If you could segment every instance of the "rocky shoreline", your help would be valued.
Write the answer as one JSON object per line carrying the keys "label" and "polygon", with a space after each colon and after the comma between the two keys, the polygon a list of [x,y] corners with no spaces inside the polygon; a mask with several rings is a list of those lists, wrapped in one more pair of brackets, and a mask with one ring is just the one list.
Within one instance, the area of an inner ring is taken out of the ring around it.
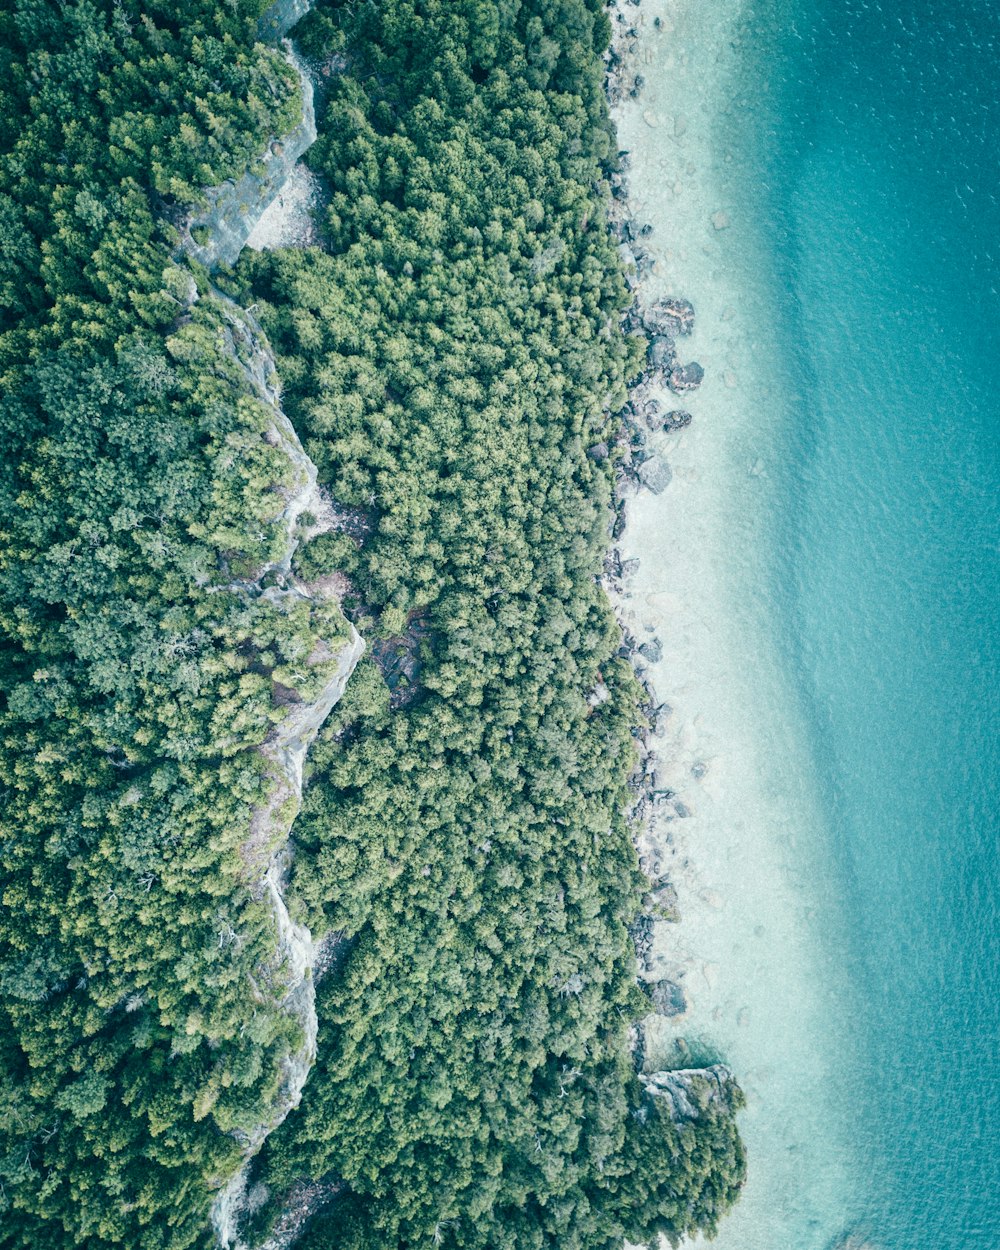
{"label": "rocky shoreline", "polygon": [[[677,890],[667,870],[663,848],[672,844],[671,834],[661,827],[692,814],[684,798],[664,777],[664,761],[656,743],[673,711],[655,692],[649,668],[662,658],[662,642],[653,634],[641,640],[628,628],[626,607],[631,595],[627,584],[639,567],[638,558],[626,555],[622,542],[628,525],[628,504],[640,490],[661,494],[672,482],[669,436],[687,428],[696,417],[687,407],[670,407],[672,397],[682,397],[686,403],[705,377],[701,363],[687,358],[683,346],[695,327],[695,308],[682,294],[650,300],[644,294],[656,262],[646,243],[654,229],[636,213],[629,191],[630,152],[619,150],[619,171],[613,175],[609,225],[617,240],[633,300],[622,322],[624,333],[641,335],[649,342],[644,370],[631,386],[614,449],[602,443],[589,450],[596,460],[614,456],[617,465],[611,547],[605,565],[603,580],[625,636],[620,654],[631,662],[645,696],[642,709],[647,724],[636,731],[640,762],[630,784],[634,795],[631,814],[640,866],[650,882],[643,909],[632,926],[639,980],[651,998],[651,1017],[682,1019],[688,1008],[681,969],[666,970],[653,954],[656,928],[680,922]],[[621,0],[612,8],[613,38],[606,56],[606,90],[612,116],[623,101],[637,99],[645,83],[639,68],[642,43],[637,19],[642,0]],[[637,1063],[648,1070],[646,1027],[638,1027],[635,1040]],[[708,765],[695,763],[691,775],[700,780]],[[656,1072],[643,1077],[648,1082],[662,1082],[667,1074]],[[710,1069],[682,1069],[684,1073],[714,1072]],[[683,1042],[678,1043],[679,1054],[687,1053]]]}

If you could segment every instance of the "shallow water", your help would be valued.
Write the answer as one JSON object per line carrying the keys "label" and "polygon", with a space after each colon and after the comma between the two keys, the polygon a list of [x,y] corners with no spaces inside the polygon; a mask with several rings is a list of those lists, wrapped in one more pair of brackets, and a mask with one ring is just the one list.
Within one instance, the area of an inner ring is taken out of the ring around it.
{"label": "shallow water", "polygon": [[[641,6],[646,92],[619,117],[639,215],[654,224],[657,262],[649,293],[689,295],[699,312],[689,351],[709,370],[686,432],[652,438],[675,470],[663,496],[637,498],[626,546],[642,560],[625,607],[638,633],[651,626],[665,642],[655,688],[675,709],[662,746],[691,816],[659,827],[660,846],[677,878],[683,921],[658,938],[661,964],[683,980],[691,1009],[659,1038],[666,1058],[678,1041],[731,1060],[750,1094],[744,1127],[751,1162],[747,1194],[714,1243],[723,1250],[825,1250],[855,1228],[885,1250],[994,1250],[1000,1243],[1000,928],[998,924],[997,655],[1000,453],[1000,272],[998,18],[986,4],[879,6],[854,0],[651,0]],[[705,778],[691,781],[691,763],[708,761]]]}

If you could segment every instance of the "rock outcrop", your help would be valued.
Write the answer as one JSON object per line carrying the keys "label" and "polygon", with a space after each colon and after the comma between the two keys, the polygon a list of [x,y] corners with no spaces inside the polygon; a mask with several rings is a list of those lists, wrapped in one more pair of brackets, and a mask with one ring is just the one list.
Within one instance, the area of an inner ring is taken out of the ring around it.
{"label": "rock outcrop", "polygon": [[[183,228],[183,247],[209,270],[221,263],[234,264],[261,217],[281,192],[300,158],[317,138],[312,81],[290,43],[284,42],[284,54],[299,77],[302,96],[302,120],[288,135],[274,138],[260,158],[263,173],[248,171],[236,181],[228,181],[205,192],[207,204],[190,216]],[[296,0],[272,6],[261,19],[261,31],[274,27],[276,33],[282,37],[296,20],[311,8],[311,0]]]}
{"label": "rock outcrop", "polygon": [[732,1107],[739,1088],[731,1070],[725,1065],[718,1064],[707,1067],[655,1072],[638,1075],[648,1100],[662,1100],[672,1121],[678,1125],[700,1119],[710,1108],[725,1111]]}
{"label": "rock outcrop", "polygon": [[[323,674],[319,690],[307,699],[291,689],[285,691],[286,714],[259,748],[268,765],[271,790],[267,802],[255,811],[242,851],[250,878],[261,881],[261,895],[269,900],[278,939],[272,963],[274,978],[285,986],[280,1007],[299,1023],[304,1038],[300,1049],[285,1056],[281,1083],[274,1105],[263,1109],[257,1129],[243,1144],[248,1161],[298,1102],[315,1058],[317,1027],[313,973],[317,953],[309,930],[291,919],[285,900],[286,877],[291,858],[287,837],[301,802],[304,758],[325,719],[338,701],[365,647],[355,628],[344,620],[323,590],[299,580],[291,572],[292,558],[302,537],[329,531],[337,525],[332,507],[319,490],[316,466],[306,454],[281,404],[274,357],[256,318],[217,291],[212,293],[224,313],[224,347],[261,403],[270,411],[271,421],[263,437],[285,455],[295,474],[277,521],[285,533],[280,557],[255,570],[255,577],[230,583],[227,589],[272,603],[277,611],[295,602],[307,604],[319,623],[337,618],[347,639],[318,636],[302,668]],[[212,1221],[221,1247],[239,1246],[236,1230],[246,1182],[245,1167],[225,1186],[212,1206]],[[308,526],[301,524],[306,513],[310,518]]]}
{"label": "rock outcrop", "polygon": [[[305,755],[338,700],[365,647],[356,629],[345,620],[331,592],[294,577],[291,560],[300,541],[340,527],[340,520],[318,486],[317,471],[283,410],[273,353],[255,316],[214,288],[210,296],[222,313],[223,352],[235,362],[249,388],[271,416],[263,438],[282,453],[292,470],[292,483],[284,488],[284,506],[275,520],[284,536],[278,557],[224,588],[272,604],[278,613],[303,604],[309,608],[312,648],[301,664],[301,689],[275,684],[286,713],[260,747],[271,785],[267,801],[254,811],[242,853],[250,880],[258,882],[259,897],[268,901],[275,924],[276,940],[270,976],[280,995],[280,1008],[299,1023],[303,1040],[298,1049],[283,1056],[280,1087],[271,1106],[262,1108],[258,1127],[242,1139],[246,1163],[298,1102],[315,1058],[317,1026],[313,972],[318,954],[309,929],[291,919],[285,896],[291,850],[287,838],[301,802]],[[182,249],[211,270],[221,263],[234,264],[262,215],[281,192],[301,156],[316,138],[312,82],[287,39],[284,53],[300,77],[303,106],[302,120],[290,134],[273,140],[260,160],[265,169],[206,191],[207,207],[191,215],[182,234]],[[210,1215],[219,1246],[242,1248],[237,1225],[247,1206],[247,1163],[216,1196]],[[312,6],[312,0],[277,0],[260,18],[261,39],[277,43]]]}

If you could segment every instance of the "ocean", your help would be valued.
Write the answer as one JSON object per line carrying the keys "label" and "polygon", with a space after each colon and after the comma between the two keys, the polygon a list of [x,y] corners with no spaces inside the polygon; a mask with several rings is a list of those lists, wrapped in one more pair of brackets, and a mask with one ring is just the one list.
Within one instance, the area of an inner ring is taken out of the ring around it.
{"label": "ocean", "polygon": [[783,7],[783,37],[767,49],[766,66],[778,84],[773,127],[757,150],[771,172],[766,229],[775,251],[778,293],[796,391],[784,505],[777,519],[782,585],[777,615],[804,700],[844,898],[849,970],[857,991],[856,1058],[865,1076],[852,1091],[862,1206],[875,1241],[887,1250],[997,1250],[1000,1239],[1000,716],[998,701],[1000,547],[1000,9],[991,2],[886,4],[816,0]]}
{"label": "ocean", "polygon": [[[880,4],[848,0],[646,0],[638,18],[644,93],[619,116],[621,142],[632,151],[635,209],[655,226],[651,292],[691,297],[699,318],[689,349],[706,367],[706,384],[689,402],[693,425],[661,442],[675,479],[661,498],[636,500],[632,544],[642,563],[630,595],[631,626],[665,635],[665,656],[652,676],[676,711],[662,751],[693,816],[660,832],[679,882],[682,922],[658,939],[662,965],[684,981],[689,1013],[660,1030],[664,1063],[692,1053],[728,1059],[749,1091],[744,1126],[751,1166],[747,1194],[714,1243],[722,1250],[830,1250],[852,1236],[882,1250],[995,1250],[1000,1244],[1000,807],[997,616],[1000,581],[1000,7],[985,2]],[[704,781],[690,782],[690,762],[708,763]]]}

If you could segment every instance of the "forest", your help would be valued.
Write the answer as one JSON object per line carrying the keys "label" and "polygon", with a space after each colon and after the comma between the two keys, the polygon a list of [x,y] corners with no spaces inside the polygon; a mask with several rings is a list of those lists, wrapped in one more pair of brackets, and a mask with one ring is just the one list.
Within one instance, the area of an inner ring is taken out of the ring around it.
{"label": "forest", "polygon": [[252,816],[274,787],[257,749],[284,713],[276,697],[317,641],[345,627],[245,590],[287,547],[278,516],[290,469],[267,437],[269,414],[227,353],[222,291],[258,317],[275,351],[283,405],[332,500],[357,523],[300,543],[293,570],[304,582],[337,576],[347,588],[343,606],[370,646],[309,754],[288,899],[296,917],[337,950],[316,988],[320,1045],[303,1099],[253,1159],[242,1236],[257,1245],[293,1196],[314,1184],[327,1196],[298,1243],[310,1250],[412,1247],[597,1250],[713,1229],[743,1184],[738,1089],[681,1123],[643,1089],[632,1052],[635,1023],[652,1008],[639,987],[630,933],[644,893],[627,817],[641,697],[601,582],[615,467],[586,453],[613,436],[646,343],[620,328],[629,299],[605,211],[618,154],[602,85],[609,21],[600,0],[407,0],[318,4],[294,31],[301,55],[328,69],[318,103],[320,137],[306,158],[324,186],[319,246],[244,254],[235,269],[208,274],[179,251],[178,221],[206,187],[236,177],[299,118],[296,81],[284,59],[258,40],[263,2],[198,0],[15,0],[0,17],[0,868],[0,1098],[0,1248],[210,1247],[209,1205],[237,1170],[299,1034],[282,1005],[273,923],[243,852]]}

